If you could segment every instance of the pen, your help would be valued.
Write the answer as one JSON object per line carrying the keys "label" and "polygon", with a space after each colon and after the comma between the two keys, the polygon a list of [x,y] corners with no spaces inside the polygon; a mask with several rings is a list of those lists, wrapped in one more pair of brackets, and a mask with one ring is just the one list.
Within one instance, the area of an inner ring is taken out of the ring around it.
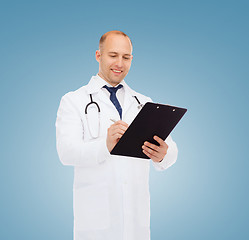
{"label": "pen", "polygon": [[115,123],[116,121],[117,120],[111,119],[110,120]]}

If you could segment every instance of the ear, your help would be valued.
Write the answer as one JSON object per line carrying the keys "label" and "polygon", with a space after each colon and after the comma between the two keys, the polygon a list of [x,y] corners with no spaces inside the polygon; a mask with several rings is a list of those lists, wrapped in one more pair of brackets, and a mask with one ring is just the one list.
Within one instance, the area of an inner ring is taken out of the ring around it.
{"label": "ear", "polygon": [[96,50],[95,55],[97,63],[98,62],[100,62],[100,57],[101,53],[100,55],[100,50]]}

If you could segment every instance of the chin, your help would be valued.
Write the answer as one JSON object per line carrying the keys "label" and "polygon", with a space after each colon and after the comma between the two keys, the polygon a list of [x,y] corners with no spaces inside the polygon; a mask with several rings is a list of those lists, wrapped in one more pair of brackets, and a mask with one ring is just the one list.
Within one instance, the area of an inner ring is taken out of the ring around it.
{"label": "chin", "polygon": [[114,81],[112,82],[113,84],[118,85],[122,80],[118,81]]}
{"label": "chin", "polygon": [[115,83],[120,83],[123,79],[124,78],[120,78],[118,79],[112,79],[112,82]]}

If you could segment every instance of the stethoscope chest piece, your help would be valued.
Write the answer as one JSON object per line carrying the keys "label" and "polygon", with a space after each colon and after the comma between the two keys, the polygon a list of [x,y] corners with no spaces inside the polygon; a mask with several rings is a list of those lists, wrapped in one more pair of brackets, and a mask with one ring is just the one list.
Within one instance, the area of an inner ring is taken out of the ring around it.
{"label": "stethoscope chest piece", "polygon": [[142,105],[136,96],[133,96],[136,100],[138,104],[138,106],[137,107],[139,111],[143,106],[143,103]]}
{"label": "stethoscope chest piece", "polygon": [[138,110],[141,110],[143,106],[143,104],[140,104],[137,106]]}

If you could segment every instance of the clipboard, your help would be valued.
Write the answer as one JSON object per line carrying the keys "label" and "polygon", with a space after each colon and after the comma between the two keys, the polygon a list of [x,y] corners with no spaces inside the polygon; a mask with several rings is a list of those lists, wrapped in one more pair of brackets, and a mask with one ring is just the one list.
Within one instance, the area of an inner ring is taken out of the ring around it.
{"label": "clipboard", "polygon": [[162,139],[165,140],[181,119],[185,113],[186,113],[187,109],[174,106],[167,105],[155,103],[147,102],[143,107],[135,118],[119,141],[115,146],[111,152],[111,154],[138,158],[149,159],[142,151],[142,146],[145,141],[148,141],[156,145],[160,145],[152,137],[156,135]]}

